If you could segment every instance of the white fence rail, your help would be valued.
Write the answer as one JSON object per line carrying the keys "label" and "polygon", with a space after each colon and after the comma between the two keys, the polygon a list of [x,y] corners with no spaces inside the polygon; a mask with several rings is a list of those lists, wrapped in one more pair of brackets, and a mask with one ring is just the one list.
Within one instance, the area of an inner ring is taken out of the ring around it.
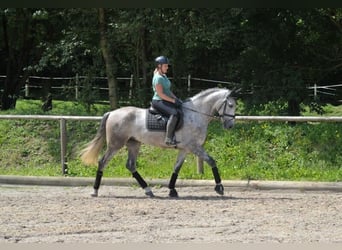
{"label": "white fence rail", "polygon": [[[60,125],[60,138],[61,156],[62,175],[67,174],[67,162],[66,158],[67,140],[67,132],[66,121],[100,121],[102,118],[102,116],[68,116],[46,115],[0,115],[0,119],[10,119],[14,120],[23,119],[49,120],[59,121]],[[264,122],[262,121],[279,122],[285,122],[289,121],[300,122],[342,122],[342,116],[279,116],[236,116],[236,121],[257,121]],[[197,161],[197,167],[198,173],[203,173],[203,161],[198,158]]]}

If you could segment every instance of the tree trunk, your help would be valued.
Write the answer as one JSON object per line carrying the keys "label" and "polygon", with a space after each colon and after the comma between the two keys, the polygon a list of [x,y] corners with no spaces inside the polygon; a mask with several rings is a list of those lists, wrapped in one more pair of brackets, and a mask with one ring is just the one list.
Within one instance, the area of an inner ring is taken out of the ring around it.
{"label": "tree trunk", "polygon": [[[289,99],[291,100],[288,100],[288,115],[291,116],[299,116],[300,114],[300,104],[297,100],[293,99]],[[295,125],[297,123],[293,121],[288,123],[291,125]]]}
{"label": "tree trunk", "polygon": [[147,65],[146,48],[146,29],[143,25],[140,29],[141,39],[141,57],[142,63],[141,61],[142,69],[142,74],[143,78],[142,83],[143,86],[146,86],[147,82]]}
{"label": "tree trunk", "polygon": [[109,100],[111,109],[115,109],[118,107],[117,104],[117,83],[114,71],[115,69],[115,64],[113,58],[110,54],[109,48],[109,44],[107,36],[107,27],[106,29],[107,24],[105,18],[105,10],[104,8],[100,8],[98,9],[99,19],[100,41],[100,45],[102,53],[105,63],[106,71],[106,73],[108,80],[109,96]]}
{"label": "tree trunk", "polygon": [[151,98],[151,92],[149,91],[151,87],[152,77],[152,73],[151,71],[148,75],[147,69],[148,71],[147,53],[146,34],[147,31],[145,26],[142,26],[140,29],[141,41],[140,46],[141,60],[142,80],[141,85],[144,90],[144,92],[139,91],[140,95],[141,95],[140,100],[144,101],[143,102],[142,105],[146,105],[150,103],[149,102]]}
{"label": "tree trunk", "polygon": [[[6,56],[6,78],[4,86],[4,91],[1,98],[1,110],[7,110],[16,107],[16,99],[18,98],[20,89],[24,84],[29,74],[26,70],[24,73],[23,68],[29,63],[30,52],[33,48],[33,44],[30,32],[31,32],[31,23],[29,19],[29,15],[22,9],[17,9],[16,14],[16,22],[19,31],[10,28],[8,21],[5,15],[2,16],[2,21],[3,33]],[[17,40],[18,38],[17,47],[16,47],[10,43],[14,43],[10,38],[10,32],[16,32],[15,36]]]}

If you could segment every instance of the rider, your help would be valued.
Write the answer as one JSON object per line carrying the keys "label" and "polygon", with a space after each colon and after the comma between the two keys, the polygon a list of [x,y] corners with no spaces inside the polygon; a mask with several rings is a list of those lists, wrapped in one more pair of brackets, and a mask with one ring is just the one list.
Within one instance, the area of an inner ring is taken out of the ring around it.
{"label": "rider", "polygon": [[154,93],[152,100],[152,106],[160,112],[170,117],[169,118],[166,129],[166,134],[165,143],[168,145],[176,145],[177,143],[174,137],[176,125],[179,118],[179,114],[176,108],[180,108],[183,102],[174,95],[171,90],[171,83],[166,74],[168,70],[169,62],[168,58],[164,56],[158,56],[155,60],[156,67],[154,71],[154,74],[152,82],[152,86]]}

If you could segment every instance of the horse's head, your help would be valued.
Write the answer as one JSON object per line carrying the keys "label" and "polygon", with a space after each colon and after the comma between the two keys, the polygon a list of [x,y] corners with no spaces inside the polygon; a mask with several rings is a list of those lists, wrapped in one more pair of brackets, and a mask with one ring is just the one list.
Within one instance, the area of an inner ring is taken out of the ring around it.
{"label": "horse's head", "polygon": [[223,101],[219,103],[217,110],[218,115],[220,118],[222,122],[224,128],[227,129],[234,127],[235,119],[236,102],[235,99],[230,95],[234,92],[233,91],[229,91],[228,94],[226,94]]}

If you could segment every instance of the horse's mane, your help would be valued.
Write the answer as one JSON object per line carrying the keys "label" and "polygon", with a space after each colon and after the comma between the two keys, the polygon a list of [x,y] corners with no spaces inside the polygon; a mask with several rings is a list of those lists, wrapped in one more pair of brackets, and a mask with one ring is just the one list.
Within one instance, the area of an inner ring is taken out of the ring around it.
{"label": "horse's mane", "polygon": [[195,99],[202,98],[215,92],[222,90],[226,90],[228,89],[224,89],[216,87],[214,88],[210,88],[202,91],[195,95],[190,99],[194,100]]}

